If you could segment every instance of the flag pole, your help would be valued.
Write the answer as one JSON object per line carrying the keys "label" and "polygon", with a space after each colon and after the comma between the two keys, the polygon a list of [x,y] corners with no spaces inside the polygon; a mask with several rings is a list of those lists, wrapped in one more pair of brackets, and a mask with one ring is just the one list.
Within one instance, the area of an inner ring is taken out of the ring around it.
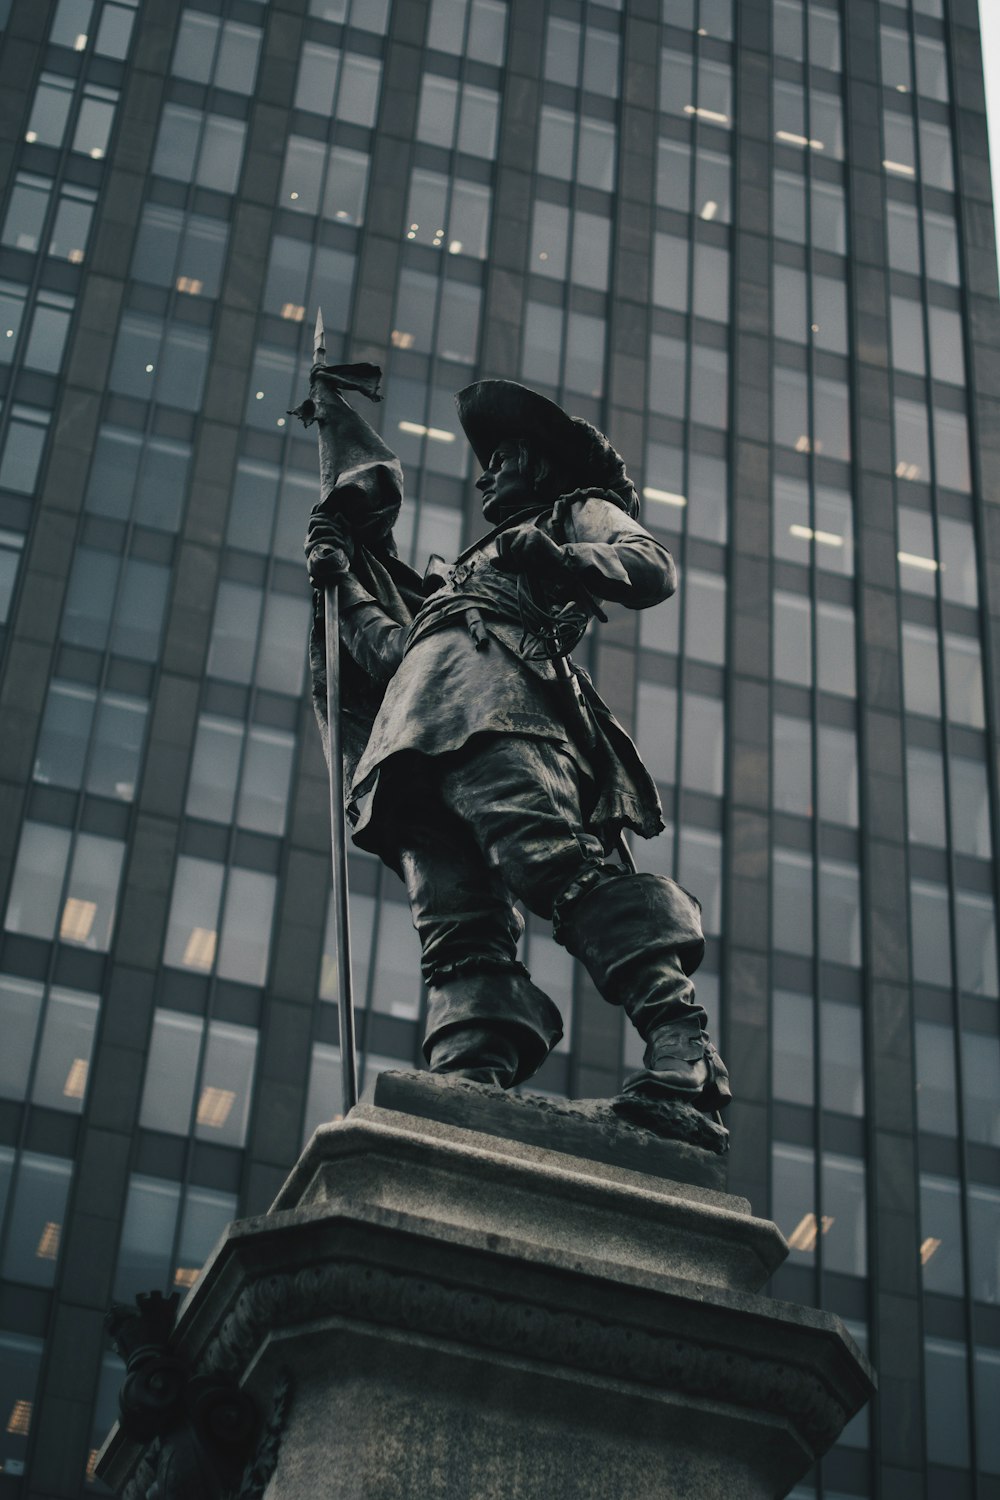
{"label": "flag pole", "polygon": [[[326,662],[326,708],[329,754],[329,788],[334,921],[343,1103],[344,1115],[357,1103],[358,1095],[349,916],[346,829],[340,714],[340,668],[339,605],[337,584],[324,587],[325,656]],[[326,353],[322,310],[317,311],[313,364],[314,368],[325,363]],[[322,402],[316,401],[315,406],[320,448],[322,454]]]}

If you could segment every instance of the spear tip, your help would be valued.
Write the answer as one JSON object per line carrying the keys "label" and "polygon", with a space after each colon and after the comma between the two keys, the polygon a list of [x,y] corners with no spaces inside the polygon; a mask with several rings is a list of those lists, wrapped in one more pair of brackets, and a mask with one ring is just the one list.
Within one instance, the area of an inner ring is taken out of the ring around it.
{"label": "spear tip", "polygon": [[319,307],[317,313],[314,342],[314,357],[316,362],[319,362],[319,356],[326,353],[325,338],[325,330],[321,307]]}

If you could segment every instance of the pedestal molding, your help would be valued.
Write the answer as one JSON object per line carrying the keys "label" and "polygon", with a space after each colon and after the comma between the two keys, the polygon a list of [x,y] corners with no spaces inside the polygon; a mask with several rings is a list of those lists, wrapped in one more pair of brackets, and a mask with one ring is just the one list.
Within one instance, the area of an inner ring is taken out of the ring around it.
{"label": "pedestal molding", "polygon": [[672,1392],[766,1410],[789,1420],[818,1456],[832,1444],[852,1412],[814,1375],[797,1363],[744,1354],[680,1334],[658,1334],[585,1314],[553,1311],[538,1302],[490,1295],[424,1276],[413,1276],[348,1260],[287,1273],[272,1272],[248,1283],[198,1363],[205,1372],[243,1373],[271,1331],[337,1314],[486,1348],[668,1389]]}

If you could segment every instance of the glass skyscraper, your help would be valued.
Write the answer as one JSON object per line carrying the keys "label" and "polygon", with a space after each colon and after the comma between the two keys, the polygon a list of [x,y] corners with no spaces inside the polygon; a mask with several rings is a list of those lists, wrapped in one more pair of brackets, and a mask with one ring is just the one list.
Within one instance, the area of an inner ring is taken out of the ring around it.
{"label": "glass skyscraper", "polygon": [[[0,863],[0,1500],[103,1494],[91,1472],[122,1374],[101,1329],[106,1305],[155,1286],[185,1289],[228,1220],[266,1209],[312,1128],[340,1110],[325,769],[305,685],[309,603],[300,540],[317,493],[315,440],[285,414],[305,393],[316,304],[323,304],[329,359],[374,359],[386,372],[377,421],[408,473],[399,550],[420,568],[431,551],[450,558],[483,528],[452,393],[480,375],[521,378],[610,433],[642,491],[645,521],[675,552],[683,580],[676,600],[640,616],[618,609],[579,652],[660,784],[668,832],[634,849],[642,867],[673,873],[702,899],[709,943],[699,987],[734,1078],[732,1186],[780,1224],[793,1248],[774,1292],[837,1312],[879,1368],[880,1391],[796,1500],[997,1500],[1000,1495],[1000,1056],[996,927],[1000,617],[1000,314],[976,0],[0,0]],[[362,1071],[415,1063],[421,1031],[419,957],[400,883],[368,856],[351,855],[350,874]],[[567,1016],[567,1036],[532,1085],[558,1094],[611,1095],[638,1046],[542,926],[530,922],[525,961]]]}

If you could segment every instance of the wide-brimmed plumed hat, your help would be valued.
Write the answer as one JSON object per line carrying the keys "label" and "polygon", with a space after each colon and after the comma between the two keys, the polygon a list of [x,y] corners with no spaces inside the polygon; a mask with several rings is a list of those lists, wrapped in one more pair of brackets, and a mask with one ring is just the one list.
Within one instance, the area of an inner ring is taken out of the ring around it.
{"label": "wide-brimmed plumed hat", "polygon": [[485,471],[496,449],[503,443],[521,440],[538,447],[557,471],[563,494],[575,489],[599,488],[610,492],[631,517],[638,513],[638,495],[622,459],[605,435],[584,419],[572,417],[551,400],[518,383],[501,379],[486,379],[460,390],[455,397],[460,422],[479,462]]}

